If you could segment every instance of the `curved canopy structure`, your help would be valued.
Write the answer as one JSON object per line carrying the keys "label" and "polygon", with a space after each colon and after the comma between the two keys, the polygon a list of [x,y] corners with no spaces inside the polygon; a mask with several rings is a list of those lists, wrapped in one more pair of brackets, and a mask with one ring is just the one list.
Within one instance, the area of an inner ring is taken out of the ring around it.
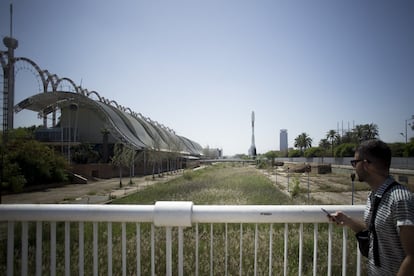
{"label": "curved canopy structure", "polygon": [[15,112],[26,109],[38,112],[40,116],[45,116],[60,109],[61,115],[59,126],[54,129],[61,129],[63,134],[63,129],[72,130],[75,135],[76,142],[93,143],[102,143],[102,139],[104,133],[110,134],[109,139],[113,142],[120,142],[137,150],[142,150],[146,149],[167,152],[177,152],[182,154],[198,156],[202,155],[202,147],[197,143],[187,138],[177,135],[172,130],[126,108],[117,105],[116,102],[110,101],[98,96],[98,100],[89,98],[89,94],[72,92],[57,91],[36,94],[22,101],[15,106]]}

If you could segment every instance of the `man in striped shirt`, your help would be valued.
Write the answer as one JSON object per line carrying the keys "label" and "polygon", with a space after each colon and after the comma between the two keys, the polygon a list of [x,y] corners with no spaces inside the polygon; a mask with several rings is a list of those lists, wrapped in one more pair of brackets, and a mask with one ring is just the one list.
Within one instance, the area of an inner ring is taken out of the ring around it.
{"label": "man in striped shirt", "polygon": [[[364,221],[359,221],[350,217],[341,211],[331,214],[330,219],[340,225],[349,227],[356,233],[369,229],[370,243],[369,241],[368,264],[368,275],[396,275],[400,276],[404,275],[414,275],[414,196],[406,187],[398,183],[389,175],[389,171],[391,160],[391,151],[387,144],[379,140],[370,140],[361,143],[355,152],[354,159],[350,162],[355,169],[359,181],[367,183],[371,187],[371,192],[368,198],[364,216]],[[371,224],[371,218],[375,200],[378,201],[377,209],[373,224]]]}

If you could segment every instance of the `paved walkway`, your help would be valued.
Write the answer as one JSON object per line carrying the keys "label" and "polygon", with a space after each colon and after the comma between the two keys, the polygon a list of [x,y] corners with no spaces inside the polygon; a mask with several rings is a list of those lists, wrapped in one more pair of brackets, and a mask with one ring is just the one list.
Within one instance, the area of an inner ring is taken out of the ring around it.
{"label": "paved walkway", "polygon": [[157,177],[154,179],[150,176],[132,178],[132,184],[128,184],[130,181],[129,177],[122,178],[123,187],[120,189],[119,178],[105,179],[97,181],[89,181],[88,184],[70,184],[59,187],[51,188],[47,188],[43,190],[25,193],[5,195],[2,196],[2,204],[55,204],[60,203],[83,204],[104,204],[115,198],[119,198],[142,189],[147,186],[159,182],[164,182],[183,174],[181,173],[168,175],[166,174],[162,177]]}

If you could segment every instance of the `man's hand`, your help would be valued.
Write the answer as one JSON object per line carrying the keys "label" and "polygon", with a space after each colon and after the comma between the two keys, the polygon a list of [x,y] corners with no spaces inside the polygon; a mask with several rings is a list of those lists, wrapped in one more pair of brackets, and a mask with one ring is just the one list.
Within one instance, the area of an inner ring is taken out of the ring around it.
{"label": "man's hand", "polygon": [[333,213],[328,216],[329,220],[336,223],[338,225],[342,226],[346,226],[350,228],[356,233],[366,229],[367,228],[364,222],[356,220],[355,220],[351,217],[350,217],[341,211],[336,211],[338,212]]}

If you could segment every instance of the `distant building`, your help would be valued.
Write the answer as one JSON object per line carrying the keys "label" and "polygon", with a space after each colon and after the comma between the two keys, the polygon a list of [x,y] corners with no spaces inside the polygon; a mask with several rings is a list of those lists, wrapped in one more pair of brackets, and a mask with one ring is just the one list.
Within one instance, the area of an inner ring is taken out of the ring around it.
{"label": "distant building", "polygon": [[288,136],[287,129],[281,129],[280,132],[280,151],[283,152],[287,152],[288,150]]}
{"label": "distant building", "polygon": [[223,149],[219,148],[211,148],[207,147],[203,149],[203,154],[205,159],[222,159],[223,157]]}
{"label": "distant building", "polygon": [[[118,105],[115,101],[106,100],[97,93],[89,94],[81,92],[48,91],[47,93],[39,93],[25,99],[15,106],[14,111],[18,112],[24,109],[34,111],[45,117],[52,115],[52,119],[58,117],[58,123],[54,122],[51,128],[46,126],[36,129],[35,136],[38,141],[54,146],[66,157],[73,173],[79,174],[87,178],[109,178],[119,173],[98,164],[110,164],[111,157],[115,155],[115,146],[121,144],[136,153],[137,158],[134,164],[134,173],[147,174],[152,168],[159,167],[159,173],[169,169],[186,168],[191,168],[198,165],[203,149],[200,144],[183,136],[178,135],[171,129],[136,112]],[[88,145],[98,154],[93,161],[79,159],[75,153],[76,148],[84,144]],[[84,167],[80,166],[92,164],[98,165]],[[61,116],[54,116],[56,113]]]}

